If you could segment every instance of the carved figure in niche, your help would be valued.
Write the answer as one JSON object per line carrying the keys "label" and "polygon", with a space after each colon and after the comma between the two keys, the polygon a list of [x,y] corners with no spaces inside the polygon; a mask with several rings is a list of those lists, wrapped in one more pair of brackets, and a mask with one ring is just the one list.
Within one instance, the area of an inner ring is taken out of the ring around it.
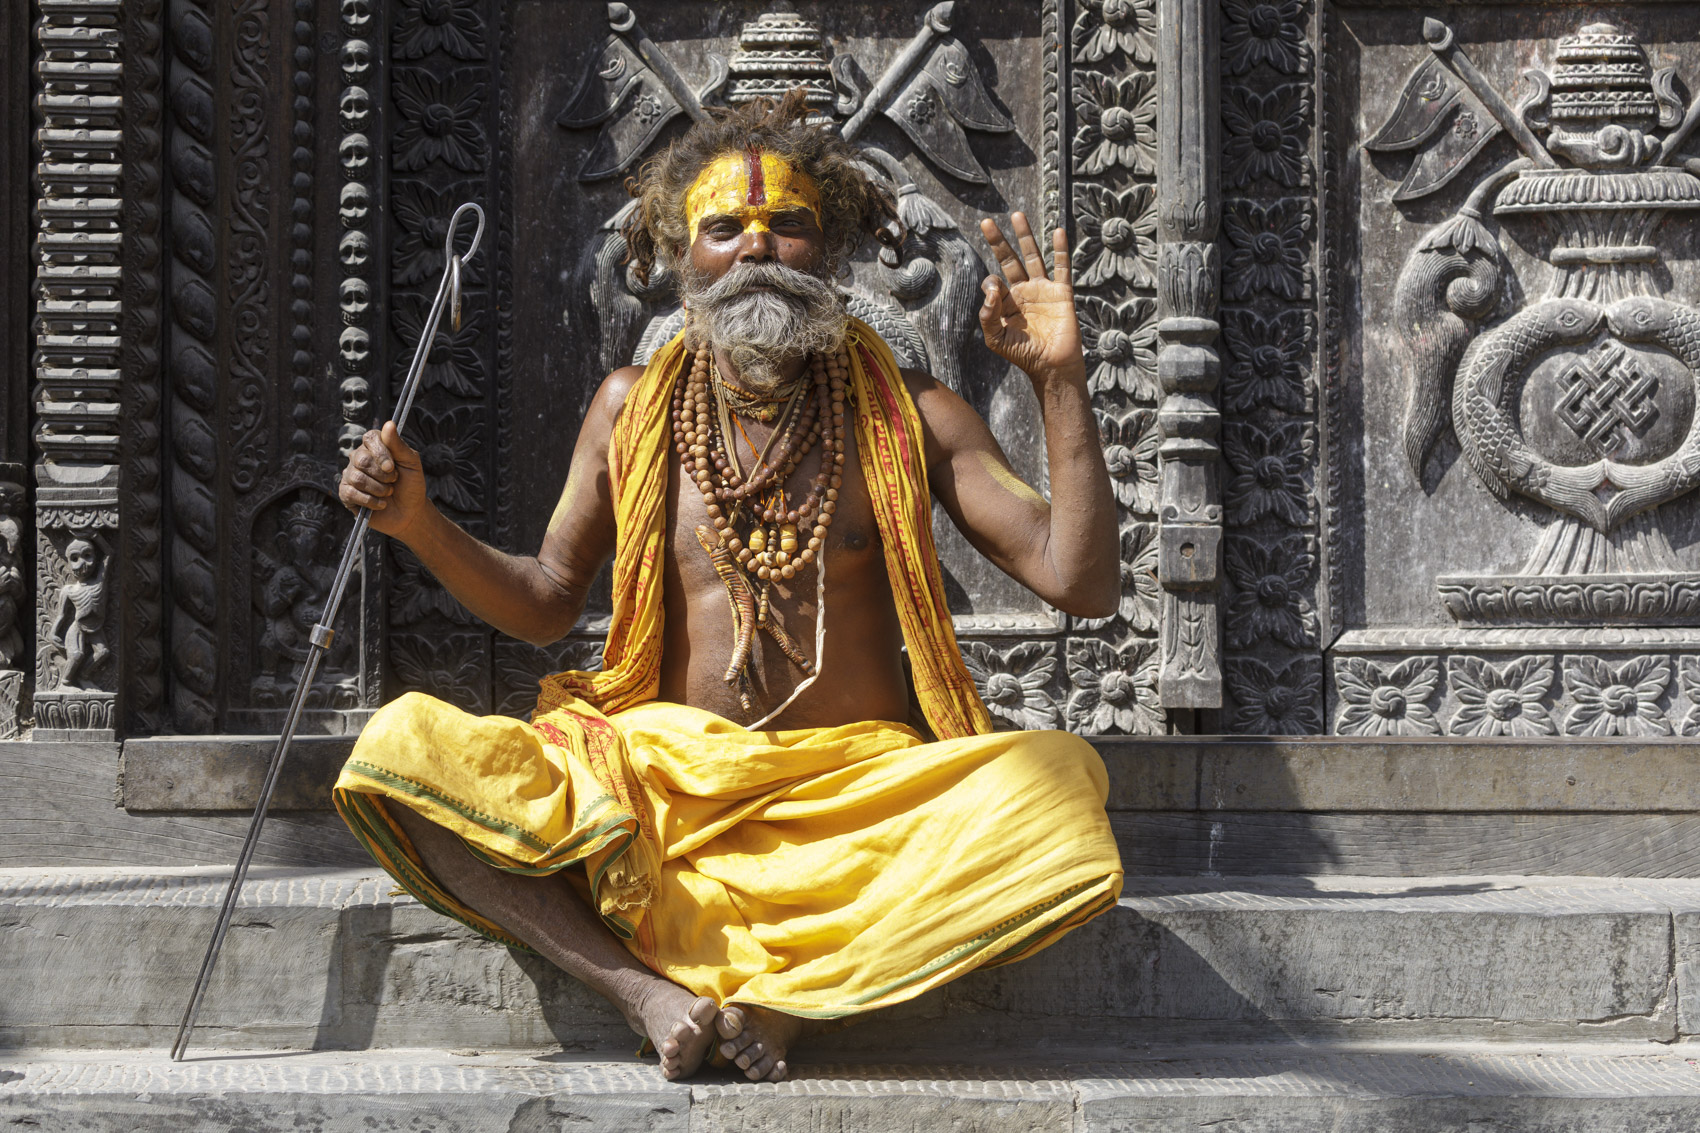
{"label": "carved figure in niche", "polygon": [[58,686],[68,688],[82,688],[81,681],[102,667],[110,653],[104,638],[107,607],[107,552],[104,540],[95,531],[75,534],[66,545],[64,558],[71,579],[60,590],[51,633],[53,642],[64,650],[65,660],[59,675]]}
{"label": "carved figure in niche", "polygon": [[[277,558],[265,552],[256,538],[253,605],[258,619],[252,696],[256,706],[273,707],[287,704],[309,652],[310,632],[321,616],[336,572],[337,545],[334,508],[317,489],[303,487],[292,502],[278,510],[272,540]],[[322,663],[318,683],[309,698],[309,707],[353,708],[359,704],[356,678],[346,671],[350,653],[348,643],[338,639]]]}
{"label": "carved figure in niche", "polygon": [[[640,286],[664,262],[685,290],[685,324],[642,367],[620,366],[601,385],[577,439],[570,473],[537,557],[503,554],[452,524],[429,458],[386,425],[370,433],[343,473],[343,502],[372,508],[372,526],[401,540],[457,601],[503,631],[544,646],[571,632],[602,566],[612,557],[613,620],[600,671],[547,676],[533,721],[473,717],[422,693],[399,698],[373,716],[334,794],[358,835],[414,889],[431,877],[430,902],[502,939],[524,939],[569,972],[587,975],[657,1047],[668,1078],[692,1073],[715,1042],[753,1080],[779,1081],[807,1016],[842,1016],[898,1003],[923,991],[922,972],[953,975],[1046,943],[1114,904],[1122,869],[1104,812],[1100,761],[1089,745],[1068,733],[1033,731],[997,737],[956,642],[931,531],[934,502],[1015,581],[1074,617],[1110,617],[1120,601],[1116,508],[1092,412],[1064,233],[1053,233],[1053,276],[1023,215],[980,225],[1004,275],[983,279],[978,318],[986,347],[1027,376],[1042,408],[1052,501],[1019,480],[984,420],[933,376],[901,366],[875,328],[850,318],[832,284],[839,266],[892,220],[899,205],[850,144],[814,123],[806,87],[698,125],[648,167],[623,236]],[[1059,663],[1054,651],[1014,657],[995,690],[1015,723],[1052,722],[1057,708],[1040,689]],[[453,642],[409,646],[409,668],[475,698],[483,671]],[[1152,699],[1141,659],[1100,689],[1115,723],[1133,727]],[[517,878],[489,861],[534,874],[587,865],[593,903],[580,905],[563,879]],[[815,810],[778,846],[755,831],[791,801]],[[513,915],[543,891],[568,922],[531,933]],[[906,641],[920,717],[941,743],[890,721],[912,714],[900,650]],[[696,873],[679,848],[689,845],[738,875]],[[682,839],[664,846],[650,816],[664,805]],[[448,797],[471,824],[418,800]],[[942,789],[933,779],[941,758],[960,770]],[[823,885],[817,864],[826,852],[840,876]],[[478,845],[476,862],[439,821]],[[764,799],[753,812],[714,799]],[[625,956],[604,925],[631,942]]]}
{"label": "carved figure in niche", "polygon": [[[877,329],[905,366],[930,370],[983,413],[989,412],[994,391],[992,360],[980,352],[977,329],[978,286],[987,266],[944,209],[922,194],[899,160],[878,147],[857,140],[871,117],[882,116],[902,129],[925,157],[951,176],[973,185],[990,180],[969,144],[968,132],[1008,133],[1015,124],[993,101],[964,44],[949,34],[955,5],[947,2],[932,7],[913,41],[872,84],[866,81],[854,59],[844,54],[828,62],[821,27],[790,12],[767,13],[743,25],[732,63],[710,53],[710,78],[688,98],[691,88],[659,48],[646,42],[633,12],[624,4],[610,5],[611,34],[557,123],[572,129],[601,127],[579,170],[580,180],[598,180],[627,170],[642,157],[667,122],[681,113],[703,122],[709,99],[722,91],[734,107],[796,87],[803,89],[816,120],[858,145],[868,172],[898,199],[898,215],[881,236],[879,279],[885,296],[853,284],[840,288],[851,314]],[[628,250],[619,231],[631,213],[629,205],[603,225],[604,237],[587,248],[578,272],[599,326],[603,366],[645,361],[683,325],[684,316],[675,299],[675,280],[661,273],[639,285],[624,268]]]}
{"label": "carved figure in niche", "polygon": [[22,492],[13,485],[0,483],[0,669],[21,669],[25,643],[20,632],[21,616],[27,597],[21,562],[23,530],[16,513],[22,499]]}
{"label": "carved figure in niche", "polygon": [[[1558,512],[1521,574],[1492,580],[1441,579],[1443,600],[1458,617],[1491,617],[1506,602],[1535,619],[1601,616],[1588,602],[1566,613],[1540,577],[1608,574],[1661,575],[1664,598],[1637,601],[1640,617],[1666,620],[1678,567],[1655,510],[1700,485],[1700,312],[1663,294],[1656,234],[1667,215],[1700,209],[1700,159],[1679,152],[1700,115],[1683,109],[1670,67],[1654,71],[1636,39],[1610,23],[1591,24],[1557,42],[1555,73],[1528,72],[1530,92],[1514,109],[1472,63],[1448,26],[1430,18],[1423,27],[1430,54],[1413,73],[1395,109],[1366,147],[1376,152],[1416,151],[1394,201],[1422,198],[1446,187],[1502,131],[1517,145],[1474,184],[1457,213],[1421,238],[1401,271],[1394,295],[1394,322],[1406,344],[1404,442],[1411,473],[1421,481],[1431,452],[1450,421],[1469,466],[1494,493],[1523,495]],[[1543,255],[1553,271],[1544,298],[1506,311],[1508,265],[1496,229],[1500,217],[1543,221],[1553,245]]]}

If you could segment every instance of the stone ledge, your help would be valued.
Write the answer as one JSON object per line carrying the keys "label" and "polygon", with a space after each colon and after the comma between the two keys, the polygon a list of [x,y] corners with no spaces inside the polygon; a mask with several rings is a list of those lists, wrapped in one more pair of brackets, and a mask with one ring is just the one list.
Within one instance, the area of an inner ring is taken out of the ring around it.
{"label": "stone ledge", "polygon": [[710,1069],[688,1084],[665,1082],[651,1062],[570,1060],[558,1056],[417,1050],[349,1053],[295,1051],[268,1057],[207,1050],[178,1065],[156,1052],[104,1056],[69,1051],[0,1059],[0,1119],[50,1133],[220,1133],[235,1127],[257,1132],[415,1129],[425,1113],[434,1133],[480,1133],[488,1129],[753,1133],[759,1130],[853,1128],[876,1133],[948,1129],[966,1133],[1146,1133],[1224,1124],[1248,1133],[1415,1133],[1490,1126],[1499,1133],[1685,1133],[1700,1125],[1700,1077],[1682,1054],[1621,1043],[1563,1052],[1462,1044],[1382,1049],[1274,1045],[1164,1050],[1121,1060],[993,1067],[942,1064],[806,1065],[787,1083],[756,1086]]}
{"label": "stone ledge", "polygon": [[[1028,962],[980,972],[821,1041],[824,1051],[908,1057],[933,1049],[1018,1050],[1051,1056],[1164,1041],[1262,1040],[1277,1036],[1379,1039],[1671,1040],[1700,1031],[1700,882],[1466,877],[1419,879],[1323,877],[1276,879],[1131,878],[1119,907]],[[407,898],[392,896],[388,877],[368,871],[304,872],[258,869],[245,892],[201,1015],[198,1045],[254,1049],[301,1047],[356,1049],[428,1045],[505,1049],[630,1050],[631,1034],[607,1004],[542,961],[495,946]],[[0,1042],[22,1047],[157,1047],[169,1043],[222,898],[226,871],[6,870],[0,874]]]}
{"label": "stone ledge", "polygon": [[[1700,813],[1700,742],[1686,739],[1648,740],[1395,738],[1370,741],[1351,737],[1096,737],[1110,772],[1111,811],[1226,811],[1324,813]],[[136,739],[124,741],[122,805],[132,812],[251,812],[276,737],[207,736]],[[281,774],[273,808],[279,810],[330,810],[329,788],[353,743],[352,737],[298,737]]]}
{"label": "stone ledge", "polygon": [[[123,741],[120,769],[120,805],[132,813],[158,813],[252,811],[278,741],[276,736],[207,735],[138,738]],[[270,809],[276,811],[331,811],[330,787],[353,748],[355,736],[295,736],[278,780]]]}

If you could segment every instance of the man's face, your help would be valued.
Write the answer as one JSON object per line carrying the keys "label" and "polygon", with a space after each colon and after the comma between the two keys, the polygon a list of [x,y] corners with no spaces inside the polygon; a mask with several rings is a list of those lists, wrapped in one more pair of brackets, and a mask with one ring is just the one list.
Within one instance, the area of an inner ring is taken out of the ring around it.
{"label": "man's face", "polygon": [[704,170],[686,194],[686,212],[691,234],[690,257],[695,274],[707,281],[717,280],[736,265],[775,262],[809,274],[819,270],[826,244],[820,224],[819,190],[810,177],[774,154],[749,150],[720,156]]}
{"label": "man's face", "polygon": [[692,238],[691,253],[680,274],[691,341],[714,346],[746,387],[764,393],[778,388],[787,365],[808,354],[838,350],[846,325],[845,309],[829,280],[816,182],[781,159],[753,150],[724,155],[704,169],[686,194],[685,210]]}

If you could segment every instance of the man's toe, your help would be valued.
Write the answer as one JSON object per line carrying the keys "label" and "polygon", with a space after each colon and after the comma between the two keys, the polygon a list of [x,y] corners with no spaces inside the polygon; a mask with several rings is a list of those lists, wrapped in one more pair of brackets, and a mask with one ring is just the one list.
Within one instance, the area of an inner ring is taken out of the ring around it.
{"label": "man's toe", "polygon": [[718,1011],[718,1006],[714,999],[702,995],[695,1000],[687,1013],[687,1019],[694,1033],[700,1033],[713,1022]]}
{"label": "man's toe", "polygon": [[788,1071],[787,1064],[782,1060],[775,1060],[772,1068],[767,1078],[768,1081],[777,1083],[785,1080],[788,1075]]}
{"label": "man's toe", "polygon": [[735,1006],[730,1006],[719,1011],[716,1020],[716,1027],[722,1038],[729,1040],[735,1039],[744,1031],[745,1017],[741,1009]]}
{"label": "man's toe", "polygon": [[767,1079],[774,1067],[776,1061],[769,1055],[764,1054],[749,1065],[746,1070],[748,1078],[752,1081],[759,1082]]}

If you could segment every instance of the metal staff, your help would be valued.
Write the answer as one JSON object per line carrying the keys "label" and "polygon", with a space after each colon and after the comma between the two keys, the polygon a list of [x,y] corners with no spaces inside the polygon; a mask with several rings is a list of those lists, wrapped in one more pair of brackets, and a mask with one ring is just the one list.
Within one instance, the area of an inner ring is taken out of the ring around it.
{"label": "metal staff", "polygon": [[[310,648],[283,729],[265,775],[251,823],[190,999],[170,1054],[173,1061],[181,1061],[248,872],[282,765],[290,747],[307,695],[321,661],[334,639],[333,624],[368,528],[372,511],[362,506],[359,511],[320,619],[309,634]],[[445,307],[450,311],[451,324],[457,332],[461,324],[461,287],[463,266],[477,251],[485,223],[485,213],[476,203],[460,204],[450,219],[444,241],[445,264],[443,277],[423,329],[393,418],[399,433],[411,407],[426,359],[436,335]],[[478,220],[466,253],[457,255],[453,244],[462,215],[470,211]]]}

